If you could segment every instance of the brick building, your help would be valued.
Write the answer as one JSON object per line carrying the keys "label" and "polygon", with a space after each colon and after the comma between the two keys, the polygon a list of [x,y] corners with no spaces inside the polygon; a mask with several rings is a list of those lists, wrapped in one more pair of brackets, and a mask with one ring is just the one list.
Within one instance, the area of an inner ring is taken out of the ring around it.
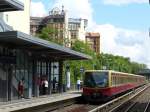
{"label": "brick building", "polygon": [[100,53],[100,34],[99,33],[95,33],[90,32],[86,33],[86,38],[85,36],[86,40],[85,38],[86,42],[86,44],[87,42],[92,50],[93,48],[93,51],[97,52],[95,53]]}

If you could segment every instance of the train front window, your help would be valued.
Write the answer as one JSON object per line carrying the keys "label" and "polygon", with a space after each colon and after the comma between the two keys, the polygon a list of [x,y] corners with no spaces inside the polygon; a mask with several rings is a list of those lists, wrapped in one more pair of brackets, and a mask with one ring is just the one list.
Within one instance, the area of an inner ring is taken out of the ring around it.
{"label": "train front window", "polygon": [[90,73],[86,73],[85,75],[84,82],[84,86],[89,87],[95,87],[95,84],[91,74]]}
{"label": "train front window", "polygon": [[84,85],[88,87],[104,87],[108,86],[108,73],[106,72],[86,72],[85,77]]}

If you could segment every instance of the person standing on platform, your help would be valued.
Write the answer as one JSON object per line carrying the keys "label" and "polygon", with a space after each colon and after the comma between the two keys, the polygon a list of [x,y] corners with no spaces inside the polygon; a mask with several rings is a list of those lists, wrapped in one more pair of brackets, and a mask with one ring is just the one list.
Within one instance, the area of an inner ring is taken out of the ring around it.
{"label": "person standing on platform", "polygon": [[54,77],[53,80],[53,91],[56,92],[56,86],[57,80],[56,82],[56,77]]}
{"label": "person standing on platform", "polygon": [[43,77],[42,77],[40,81],[40,91],[41,95],[44,95],[44,91],[45,87],[44,81],[45,81]]}
{"label": "person standing on platform", "polygon": [[81,82],[79,78],[78,78],[77,82],[77,86],[78,92],[80,89]]}
{"label": "person standing on platform", "polygon": [[44,90],[43,91],[44,95],[46,95],[48,91],[48,82],[46,78],[45,79],[43,84],[44,86]]}
{"label": "person standing on platform", "polygon": [[20,80],[18,84],[18,93],[19,95],[17,96],[23,98],[23,90],[24,92],[23,80]]}

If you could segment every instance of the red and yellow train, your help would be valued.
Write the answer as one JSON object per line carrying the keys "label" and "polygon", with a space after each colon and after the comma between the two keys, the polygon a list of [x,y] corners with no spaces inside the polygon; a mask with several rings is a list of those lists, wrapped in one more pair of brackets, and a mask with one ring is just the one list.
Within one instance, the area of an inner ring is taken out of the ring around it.
{"label": "red and yellow train", "polygon": [[89,70],[85,72],[85,75],[83,83],[83,97],[88,101],[104,101],[109,99],[117,95],[125,92],[129,90],[131,90],[140,86],[144,85],[146,81],[146,78],[143,76],[132,74],[119,72],[108,70]]}

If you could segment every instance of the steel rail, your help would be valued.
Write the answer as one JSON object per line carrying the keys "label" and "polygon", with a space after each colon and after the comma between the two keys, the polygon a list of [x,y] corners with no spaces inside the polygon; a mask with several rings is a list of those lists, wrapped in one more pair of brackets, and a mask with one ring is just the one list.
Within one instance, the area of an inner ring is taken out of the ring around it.
{"label": "steel rail", "polygon": [[126,112],[130,111],[130,109],[134,107],[137,103],[138,102],[135,102],[127,108],[124,112]]}
{"label": "steel rail", "polygon": [[[137,97],[139,98],[138,99],[143,97],[145,95],[142,95],[138,97],[138,96],[140,93],[138,93],[136,94],[130,98],[127,102],[126,101],[122,103],[116,107],[114,108],[110,111],[108,112],[116,112],[118,108],[122,106],[122,105],[126,103],[130,103],[129,101]],[[131,104],[132,105],[128,104],[129,105],[130,105],[128,108],[124,110],[124,112],[128,112],[137,104],[139,103],[137,101]],[[149,87],[148,85],[147,89]],[[142,91],[141,90],[141,92],[142,92]]]}
{"label": "steel rail", "polygon": [[[124,112],[127,112],[131,110],[129,109],[131,109],[139,102],[135,101],[136,102],[132,103],[133,104],[129,106]],[[141,98],[144,96],[144,95],[140,96],[138,97]],[[138,95],[138,94],[137,93],[137,95]]]}
{"label": "steel rail", "polygon": [[113,100],[107,103],[97,107],[97,108],[94,109],[88,112],[108,112],[106,111],[112,112],[125,103],[129,101],[135,97],[149,87],[149,85],[148,85],[144,86],[144,87],[141,91],[139,87],[138,90],[135,90],[138,92],[132,91],[128,93]]}
{"label": "steel rail", "polygon": [[150,105],[150,99],[149,102],[148,102],[146,107],[144,111],[144,112],[148,112],[148,108]]}
{"label": "steel rail", "polygon": [[[124,112],[128,112],[137,104],[139,103],[137,101],[135,102],[127,108]],[[149,106],[150,100],[149,100],[144,110],[144,112],[146,112]],[[141,95],[138,99],[142,99],[143,96],[144,96],[146,95]]]}
{"label": "steel rail", "polygon": [[[110,112],[115,112],[116,110],[117,109],[124,104],[134,98],[143,91],[146,89],[143,89],[143,90],[137,93],[136,93],[132,96],[126,101],[126,100],[122,102],[118,105],[109,111]],[[134,103],[128,107],[128,109],[124,112],[128,112],[126,111],[130,110],[130,108],[132,108],[136,103],[137,102]]]}

